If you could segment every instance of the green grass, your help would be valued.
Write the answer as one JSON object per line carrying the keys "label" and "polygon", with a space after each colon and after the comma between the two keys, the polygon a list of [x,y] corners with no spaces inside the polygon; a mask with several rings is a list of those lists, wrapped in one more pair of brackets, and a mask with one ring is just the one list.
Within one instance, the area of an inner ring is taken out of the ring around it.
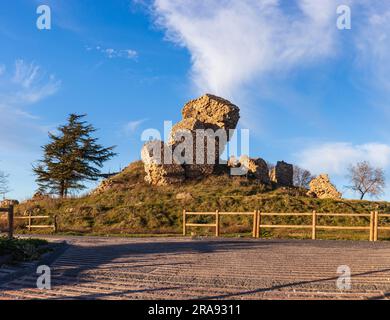
{"label": "green grass", "polygon": [[17,239],[15,238],[11,239],[0,237],[0,256],[12,255],[12,262],[30,261],[38,259],[40,256],[48,250],[46,246],[48,243],[47,241],[39,239]]}
{"label": "green grass", "polygon": [[[159,236],[170,234],[176,235],[182,232],[182,210],[193,211],[249,211],[260,210],[264,212],[311,212],[315,210],[320,213],[330,212],[339,213],[367,213],[373,210],[378,210],[384,213],[390,213],[390,203],[386,202],[357,201],[345,200],[323,200],[310,198],[305,195],[305,190],[295,188],[274,190],[270,187],[266,187],[244,177],[230,177],[226,175],[213,176],[201,181],[191,181],[178,186],[154,187],[144,182],[144,171],[142,162],[134,162],[121,173],[113,178],[114,187],[100,195],[85,196],[80,198],[63,200],[53,199],[43,201],[23,203],[16,208],[18,214],[23,214],[28,211],[38,214],[58,215],[60,233],[71,235],[118,235],[122,236],[137,235],[152,235]],[[223,217],[223,227],[224,233],[233,235],[241,233],[248,233],[251,229],[251,217]],[[333,218],[321,218],[319,223],[328,224],[344,223],[354,225],[366,225],[369,220],[357,218],[347,218],[337,221]],[[272,223],[295,224],[310,222],[300,217],[273,218]],[[176,195],[183,192],[191,193],[193,200],[177,200]],[[269,230],[268,235],[274,237],[285,236],[285,231]],[[202,217],[197,222],[210,222],[212,218]],[[297,231],[288,230],[289,234],[296,235]],[[305,233],[298,233],[298,237],[306,237]],[[384,219],[382,223],[390,223],[390,219]],[[195,230],[198,235],[205,231]],[[349,233],[345,233],[344,237],[349,237]],[[38,231],[44,233],[49,231]]]}

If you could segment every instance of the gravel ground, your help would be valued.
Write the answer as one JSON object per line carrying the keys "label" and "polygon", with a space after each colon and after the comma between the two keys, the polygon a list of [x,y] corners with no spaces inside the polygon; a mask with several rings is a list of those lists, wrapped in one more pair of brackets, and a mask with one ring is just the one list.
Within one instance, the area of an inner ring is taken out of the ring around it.
{"label": "gravel ground", "polygon": [[[135,239],[92,237],[50,237],[51,240],[66,240],[70,247],[51,265],[52,273],[52,290],[40,290],[36,288],[37,274],[26,275],[0,287],[0,299],[235,299],[390,299],[390,242],[376,242],[281,240],[159,238],[139,238]],[[349,266],[352,274],[350,291],[337,289],[336,283],[339,276],[337,270],[340,265]]]}

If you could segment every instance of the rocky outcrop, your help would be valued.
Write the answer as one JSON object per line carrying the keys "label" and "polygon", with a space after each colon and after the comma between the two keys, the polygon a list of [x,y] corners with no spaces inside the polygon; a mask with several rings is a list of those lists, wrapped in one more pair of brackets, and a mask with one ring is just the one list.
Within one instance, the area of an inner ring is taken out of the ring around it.
{"label": "rocky outcrop", "polygon": [[[200,179],[212,175],[218,166],[220,157],[229,139],[229,130],[234,130],[239,120],[239,108],[228,101],[219,97],[208,94],[198,99],[188,102],[182,110],[183,120],[173,126],[171,134],[167,145],[160,141],[161,147],[165,152],[154,154],[147,150],[155,149],[156,145],[151,143],[145,146],[142,152],[142,157],[147,175],[145,180],[154,185],[161,185],[182,182],[185,178],[192,179]],[[163,157],[170,153],[175,160],[168,164]]]}
{"label": "rocky outcrop", "polygon": [[324,174],[322,174],[310,182],[310,189],[307,195],[313,197],[321,199],[341,199],[342,195],[337,189],[331,182],[328,175]]}
{"label": "rocky outcrop", "polygon": [[268,168],[266,161],[260,158],[252,159],[245,155],[246,156],[241,156],[239,160],[239,164],[247,171],[247,176],[252,177],[258,180],[263,184],[270,184],[270,180]]}
{"label": "rocky outcrop", "polygon": [[184,169],[174,158],[171,151],[171,148],[161,141],[153,141],[146,143],[142,150],[141,155],[145,170],[146,174],[145,181],[151,184],[160,186],[164,185],[180,183],[185,180],[185,173]]}
{"label": "rocky outcrop", "polygon": [[175,198],[177,199],[175,200],[179,200],[185,202],[190,202],[195,199],[193,197],[191,194],[192,193],[184,192],[180,192],[182,193],[178,193]]}
{"label": "rocky outcrop", "polygon": [[269,175],[270,176],[270,180],[275,183],[278,187],[292,187],[293,185],[293,175],[294,171],[293,169],[293,165],[287,163],[283,161],[279,161],[276,166],[272,169]]}
{"label": "rocky outcrop", "polygon": [[191,118],[196,119],[203,123],[210,125],[214,125],[219,128],[230,130],[228,129],[234,130],[236,127],[240,118],[239,113],[240,109],[229,101],[219,97],[207,94],[197,99],[188,102],[184,107],[182,111],[183,119],[187,119]]}
{"label": "rocky outcrop", "polygon": [[91,194],[93,195],[97,195],[102,194],[106,192],[114,186],[114,182],[110,179],[105,179],[107,180],[103,180],[100,184]]}

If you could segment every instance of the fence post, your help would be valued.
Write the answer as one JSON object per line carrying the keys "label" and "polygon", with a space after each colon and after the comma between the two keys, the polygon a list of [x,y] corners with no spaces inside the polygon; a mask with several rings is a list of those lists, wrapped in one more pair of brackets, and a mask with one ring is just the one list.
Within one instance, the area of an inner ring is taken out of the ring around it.
{"label": "fence post", "polygon": [[374,227],[374,241],[378,241],[378,211],[375,211]]}
{"label": "fence post", "polygon": [[317,219],[317,215],[316,211],[313,211],[312,218],[312,240],[316,240],[316,231]]}
{"label": "fence post", "polygon": [[32,220],[31,216],[31,212],[29,212],[28,227],[28,231],[31,231]]}
{"label": "fence post", "polygon": [[262,211],[258,210],[258,214],[257,229],[257,238],[261,238],[262,237],[261,232],[262,217],[261,212]]}
{"label": "fence post", "polygon": [[220,211],[216,210],[216,234],[215,232],[216,237],[219,237],[220,235],[220,221],[219,212]]}
{"label": "fence post", "polygon": [[8,209],[8,238],[11,239],[13,238],[14,226],[14,206],[12,205],[10,205]]}
{"label": "fence post", "polygon": [[54,215],[53,228],[54,233],[57,233],[58,229],[58,226],[57,215]]}
{"label": "fence post", "polygon": [[183,236],[186,236],[186,210],[183,210]]}
{"label": "fence post", "polygon": [[372,210],[370,213],[370,240],[368,241],[374,241],[374,222],[375,214]]}
{"label": "fence post", "polygon": [[257,210],[255,210],[253,216],[253,233],[252,231],[253,238],[256,238],[257,236]]}

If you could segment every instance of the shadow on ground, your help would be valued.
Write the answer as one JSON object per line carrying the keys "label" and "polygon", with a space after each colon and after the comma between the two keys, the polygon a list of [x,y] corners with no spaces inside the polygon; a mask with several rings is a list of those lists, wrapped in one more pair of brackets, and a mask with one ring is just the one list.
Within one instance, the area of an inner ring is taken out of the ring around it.
{"label": "shadow on ground", "polygon": [[[134,263],[134,269],[151,268],[162,266],[186,266],[192,262],[169,262],[172,256],[186,254],[194,255],[205,254],[210,254],[218,252],[232,252],[243,250],[256,250],[257,253],[276,245],[285,247],[292,246],[306,246],[309,242],[311,246],[321,248],[326,247],[353,248],[358,244],[351,242],[317,241],[319,242],[305,241],[277,240],[273,241],[239,240],[220,240],[164,241],[154,240],[149,242],[145,240],[141,241],[130,241],[106,244],[105,240],[88,240],[92,242],[90,246],[83,244],[71,243],[67,251],[54,265],[52,284],[55,291],[63,286],[76,286],[85,283],[89,283],[94,280],[85,276],[88,272],[101,268],[110,263],[109,270],[110,275],[115,278],[114,274],[117,269],[123,270],[123,262],[121,258],[125,259],[125,264],[130,266]],[[337,276],[321,278],[307,281],[298,281],[264,287],[253,290],[244,290],[221,295],[212,295],[196,297],[202,299],[231,299],[237,297],[244,297],[258,293],[297,287],[302,285],[315,284],[337,280]],[[121,297],[126,295],[160,291],[182,291],[186,289],[182,286],[173,284],[150,289],[142,288],[135,290],[123,290],[107,293],[88,293],[80,295],[62,297],[58,299],[99,299]],[[376,270],[353,274],[351,278],[389,272],[390,268]],[[18,281],[12,290],[31,289],[35,286],[24,284],[29,282]],[[152,259],[148,259],[150,255],[164,256],[164,263],[154,263]],[[360,247],[370,248],[381,247],[381,244],[376,245],[369,243],[359,243]],[[69,257],[70,261],[66,261],[65,257]],[[29,277],[38,277],[36,274]],[[390,293],[385,293],[388,297]]]}

